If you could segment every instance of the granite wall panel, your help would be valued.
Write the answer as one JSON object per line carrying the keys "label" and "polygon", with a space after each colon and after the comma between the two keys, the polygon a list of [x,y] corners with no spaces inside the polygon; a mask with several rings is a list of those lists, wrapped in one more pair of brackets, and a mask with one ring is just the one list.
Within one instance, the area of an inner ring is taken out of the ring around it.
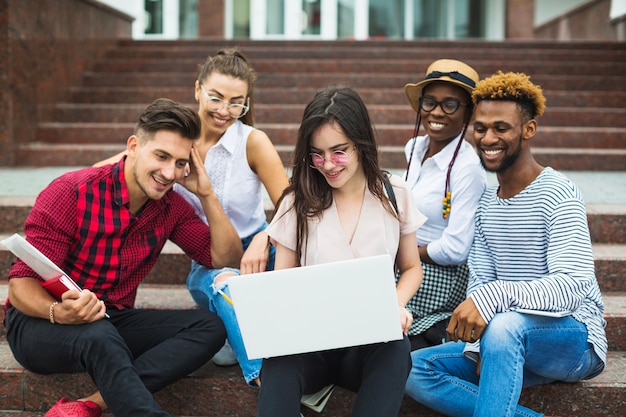
{"label": "granite wall panel", "polygon": [[224,37],[224,0],[202,0],[198,2],[198,32],[199,37]]}
{"label": "granite wall panel", "polygon": [[582,40],[605,41],[612,41],[621,40],[618,33],[619,27],[618,22],[611,22],[609,13],[610,11],[611,0],[594,0],[583,4],[556,18],[534,29],[534,37],[537,39],[547,39],[565,41]]}
{"label": "granite wall panel", "polygon": [[71,86],[77,84],[83,71],[89,68],[92,61],[120,39],[130,39],[132,18],[92,0],[39,0],[35,3],[21,0],[0,0],[0,38],[2,53],[0,57],[0,70],[2,98],[0,102],[0,166],[14,166],[17,144],[36,141],[37,124],[47,118],[54,103],[69,96]]}

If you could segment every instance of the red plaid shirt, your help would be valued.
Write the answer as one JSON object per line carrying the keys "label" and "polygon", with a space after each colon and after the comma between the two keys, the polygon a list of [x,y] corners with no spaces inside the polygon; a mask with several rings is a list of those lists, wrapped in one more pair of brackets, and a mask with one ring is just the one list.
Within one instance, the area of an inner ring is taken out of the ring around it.
{"label": "red plaid shirt", "polygon": [[[161,250],[168,239],[180,246],[187,255],[207,267],[211,267],[209,227],[195,214],[191,206],[177,193],[170,191],[160,200],[149,200],[137,214],[133,215],[128,209],[129,197],[125,180],[122,160],[119,164],[96,168],[88,168],[64,174],[55,180],[39,194],[24,227],[26,239],[62,269],[83,288],[91,290],[110,307],[121,309],[130,308],[134,306],[138,286],[156,262]],[[9,279],[19,277],[40,277],[19,259],[13,266],[9,274]]]}

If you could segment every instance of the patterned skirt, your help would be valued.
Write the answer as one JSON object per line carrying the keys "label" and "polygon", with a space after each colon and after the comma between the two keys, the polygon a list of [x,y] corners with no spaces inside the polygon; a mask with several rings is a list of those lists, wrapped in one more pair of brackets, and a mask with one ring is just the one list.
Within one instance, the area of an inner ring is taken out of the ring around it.
{"label": "patterned skirt", "polygon": [[466,264],[461,265],[445,266],[422,263],[424,279],[420,287],[415,295],[405,307],[412,312],[414,320],[408,335],[416,335],[422,333],[436,323],[450,317],[453,311],[460,303],[466,299],[466,294],[469,271]]}

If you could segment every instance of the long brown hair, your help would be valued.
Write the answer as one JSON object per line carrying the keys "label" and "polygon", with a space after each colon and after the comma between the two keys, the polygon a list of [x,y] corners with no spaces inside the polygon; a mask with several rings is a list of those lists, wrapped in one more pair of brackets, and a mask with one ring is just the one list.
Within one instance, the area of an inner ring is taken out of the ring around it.
{"label": "long brown hair", "polygon": [[345,86],[329,86],[318,92],[304,110],[292,159],[292,176],[290,182],[276,206],[278,207],[286,194],[293,193],[294,198],[293,206],[289,208],[295,210],[297,225],[296,254],[299,262],[308,236],[308,220],[320,217],[323,211],[330,207],[333,199],[332,188],[320,172],[310,167],[311,140],[314,133],[324,125],[333,124],[341,128],[344,134],[355,143],[359,160],[366,178],[367,186],[371,193],[380,200],[387,211],[397,217],[384,191],[385,171],[380,169],[378,161],[378,151],[375,133],[366,107],[361,98],[352,88]]}

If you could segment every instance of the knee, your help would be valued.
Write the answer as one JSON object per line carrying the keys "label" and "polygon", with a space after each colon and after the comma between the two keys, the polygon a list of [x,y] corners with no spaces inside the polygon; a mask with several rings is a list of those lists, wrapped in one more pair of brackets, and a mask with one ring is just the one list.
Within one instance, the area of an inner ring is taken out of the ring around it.
{"label": "knee", "polygon": [[114,326],[106,320],[101,320],[85,325],[81,326],[81,330],[76,343],[87,355],[92,353],[98,355],[104,352],[112,352],[117,351],[116,357],[124,352],[130,357],[132,355],[125,341]]}
{"label": "knee", "polygon": [[221,269],[209,269],[198,264],[194,264],[187,278],[186,285],[194,301],[198,306],[215,311],[214,298],[218,287],[224,287],[228,278],[237,274],[237,270],[229,268]]}
{"label": "knee", "polygon": [[231,277],[239,275],[238,273],[233,270],[229,269],[223,269],[215,278],[214,282],[214,286],[219,288],[221,286],[225,285],[226,281]]}
{"label": "knee", "polygon": [[205,331],[205,333],[210,334],[209,338],[213,340],[217,337],[225,342],[226,336],[226,329],[222,320],[214,313],[207,310],[191,310],[196,316],[194,324],[191,326]]}
{"label": "knee", "polygon": [[481,351],[488,349],[496,349],[501,346],[504,349],[510,349],[516,344],[522,343],[524,335],[524,328],[523,315],[515,312],[497,313],[490,322],[482,336],[481,345]]}
{"label": "knee", "polygon": [[424,351],[427,349],[419,349],[411,352],[411,360],[412,364],[406,384],[405,391],[408,396],[419,402],[422,402],[422,396],[428,396],[430,391],[429,385],[426,381],[431,377],[432,373],[430,365],[430,360]]}

